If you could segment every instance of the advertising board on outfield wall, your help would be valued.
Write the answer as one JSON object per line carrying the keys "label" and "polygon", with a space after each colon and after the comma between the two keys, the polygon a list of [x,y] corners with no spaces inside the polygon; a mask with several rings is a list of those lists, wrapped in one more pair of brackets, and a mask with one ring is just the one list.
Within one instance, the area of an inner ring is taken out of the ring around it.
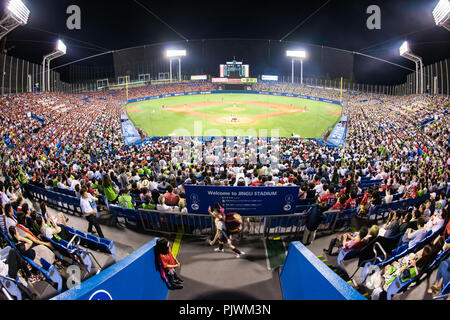
{"label": "advertising board on outfield wall", "polygon": [[261,78],[262,81],[278,81],[279,79],[279,77],[278,76],[268,75],[262,75]]}
{"label": "advertising board on outfield wall", "polygon": [[206,92],[196,92],[182,93],[162,95],[141,98],[128,100],[126,104],[139,102],[144,101],[153,100],[171,97],[193,95],[218,94],[252,94],[269,95],[291,97],[298,98],[316,101],[334,104],[341,105],[343,104],[339,101],[333,100],[303,95],[282,93],[273,92],[255,91],[210,91]]}
{"label": "advertising board on outfield wall", "polygon": [[208,80],[208,76],[206,75],[192,75],[191,78],[192,81],[203,81]]}
{"label": "advertising board on outfield wall", "polygon": [[239,79],[223,78],[213,78],[211,79],[212,83],[257,83],[258,81],[258,79],[254,78],[243,78]]}

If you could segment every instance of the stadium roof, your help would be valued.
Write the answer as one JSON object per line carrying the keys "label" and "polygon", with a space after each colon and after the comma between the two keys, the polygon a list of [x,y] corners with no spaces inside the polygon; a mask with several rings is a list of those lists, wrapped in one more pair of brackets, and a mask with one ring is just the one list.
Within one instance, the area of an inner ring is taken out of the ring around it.
{"label": "stadium roof", "polygon": [[[272,0],[260,1],[181,1],[175,0],[159,1],[139,0],[119,1],[97,0],[62,1],[56,0],[24,0],[31,11],[29,24],[10,33],[4,48],[8,50],[8,54],[35,62],[39,62],[57,38],[63,38],[69,49],[68,54],[57,62],[61,64],[106,51],[154,43],[187,39],[242,38],[296,41],[357,51],[392,61],[405,66],[411,67],[408,62],[398,56],[398,48],[406,38],[411,43],[416,54],[423,57],[426,65],[449,57],[448,31],[435,25],[432,11],[438,0],[408,0],[374,1],[361,0],[279,1]],[[67,7],[74,4],[81,8],[81,30],[70,30],[66,27]],[[369,30],[366,25],[369,16],[366,12],[369,5],[379,5],[381,9],[381,30]],[[399,78],[402,82],[407,71],[399,69]]]}

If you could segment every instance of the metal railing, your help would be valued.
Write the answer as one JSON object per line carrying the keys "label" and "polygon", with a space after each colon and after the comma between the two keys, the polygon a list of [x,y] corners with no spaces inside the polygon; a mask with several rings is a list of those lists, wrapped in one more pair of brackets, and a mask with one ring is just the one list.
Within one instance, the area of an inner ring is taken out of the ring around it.
{"label": "metal railing", "polygon": [[[183,213],[150,211],[140,209],[135,212],[138,223],[144,232],[154,232],[170,234],[175,234],[181,231],[186,235],[199,236],[208,236],[214,234],[216,230],[214,219],[211,215],[206,215]],[[240,238],[257,237],[262,237],[266,238],[300,234],[304,230],[311,208],[303,213],[287,215],[259,216],[244,216],[243,219],[242,231],[239,235]]]}

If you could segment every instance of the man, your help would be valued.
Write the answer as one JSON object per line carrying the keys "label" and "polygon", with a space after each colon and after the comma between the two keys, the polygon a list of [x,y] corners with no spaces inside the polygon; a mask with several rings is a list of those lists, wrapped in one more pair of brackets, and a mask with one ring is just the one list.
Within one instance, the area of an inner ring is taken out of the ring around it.
{"label": "man", "polygon": [[345,202],[345,206],[344,210],[353,209],[355,209],[357,207],[357,203],[356,200],[357,196],[356,193],[352,192],[350,195],[349,199]]}
{"label": "man", "polygon": [[417,230],[409,229],[405,232],[405,236],[401,239],[403,243],[408,243],[408,248],[411,248],[424,239],[427,233],[427,231],[424,227],[426,223],[426,221],[424,217],[419,217],[417,220]]}
{"label": "man", "polygon": [[121,185],[122,189],[126,189],[127,188],[129,184],[128,175],[126,174],[126,170],[124,166],[121,170],[121,173],[118,180]]}
{"label": "man", "polygon": [[325,194],[319,198],[319,203],[328,207],[332,207],[336,202],[336,196],[334,193],[334,187],[332,186],[328,186]]}
{"label": "man", "polygon": [[10,199],[7,196],[5,192],[5,188],[3,182],[0,181],[0,199],[2,207],[5,207],[5,205],[11,203]]}
{"label": "man", "polygon": [[96,209],[95,198],[94,198],[88,193],[87,189],[83,188],[80,192],[81,195],[80,204],[81,209],[84,216],[88,221],[89,223],[88,229],[88,233],[92,232],[93,225],[94,226],[98,233],[99,237],[104,238],[104,236],[101,229],[97,219],[98,215],[98,213]]}
{"label": "man", "polygon": [[173,188],[170,184],[167,188],[167,192],[164,196],[165,200],[165,203],[169,206],[175,206],[179,203],[180,199],[180,197],[173,192]]}
{"label": "man", "polygon": [[401,214],[396,211],[394,211],[389,213],[388,219],[386,222],[380,229],[379,235],[384,237],[386,238],[395,236],[399,233],[400,225],[400,215]]}
{"label": "man", "polygon": [[352,250],[361,250],[366,244],[364,240],[368,233],[368,228],[364,226],[354,235],[347,233],[341,235],[336,238],[332,239],[329,245],[328,249],[323,249],[324,252],[329,255],[332,256],[338,255],[338,253],[333,254],[333,250],[336,245],[340,248],[343,248],[345,252]]}

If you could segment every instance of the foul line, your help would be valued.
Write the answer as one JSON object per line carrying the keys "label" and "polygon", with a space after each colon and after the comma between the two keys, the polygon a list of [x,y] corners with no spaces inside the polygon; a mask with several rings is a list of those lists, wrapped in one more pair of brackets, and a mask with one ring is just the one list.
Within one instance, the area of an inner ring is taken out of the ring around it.
{"label": "foul line", "polygon": [[184,234],[184,230],[181,228],[179,228],[174,243],[172,250],[173,255],[175,258],[176,259],[178,255],[181,243],[182,238]]}

